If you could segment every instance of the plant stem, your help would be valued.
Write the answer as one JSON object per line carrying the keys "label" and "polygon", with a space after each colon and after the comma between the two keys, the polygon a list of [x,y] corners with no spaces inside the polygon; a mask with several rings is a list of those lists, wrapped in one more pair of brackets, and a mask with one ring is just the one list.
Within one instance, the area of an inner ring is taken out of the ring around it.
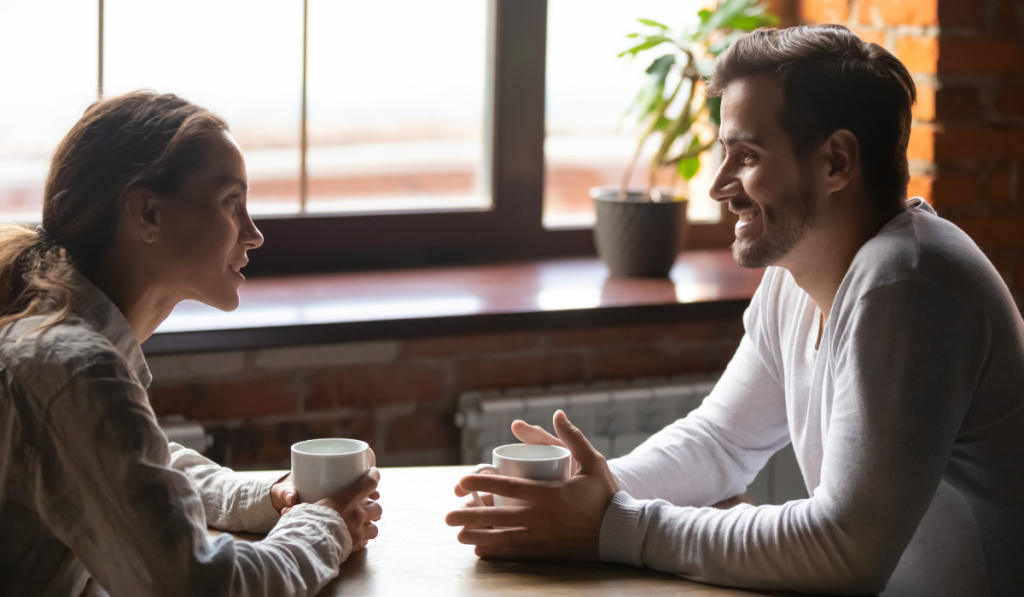
{"label": "plant stem", "polygon": [[651,162],[649,172],[647,194],[649,196],[655,184],[658,171],[664,165],[664,159],[671,147],[682,131],[688,130],[692,123],[691,109],[697,86],[697,77],[695,71],[688,76],[685,69],[681,80],[690,80],[690,87],[687,97],[680,114],[663,133],[662,143]]}
{"label": "plant stem", "polygon": [[[688,79],[684,76],[681,76],[680,80],[669,97],[652,116],[644,132],[641,136],[633,155],[628,163],[622,179],[619,195],[619,199],[625,199],[628,193],[629,180],[630,180],[643,148],[646,141],[654,131],[658,123],[663,116],[669,105],[672,104],[680,91],[684,81]],[[647,194],[649,195],[650,189],[648,187]]]}

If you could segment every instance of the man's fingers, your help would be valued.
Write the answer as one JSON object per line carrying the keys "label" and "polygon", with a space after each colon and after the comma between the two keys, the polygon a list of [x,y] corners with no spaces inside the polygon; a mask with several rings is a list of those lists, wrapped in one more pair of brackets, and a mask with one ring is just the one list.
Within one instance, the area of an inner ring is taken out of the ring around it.
{"label": "man's fingers", "polygon": [[504,548],[520,548],[532,545],[537,541],[533,531],[520,528],[504,529],[480,529],[464,528],[459,532],[457,539],[460,543],[480,546]]}
{"label": "man's fingers", "polygon": [[502,527],[518,527],[525,526],[529,518],[527,507],[472,507],[453,511],[446,514],[445,523],[451,526]]}
{"label": "man's fingers", "polygon": [[528,424],[521,420],[517,420],[512,423],[511,429],[514,435],[522,442],[528,444],[535,444],[565,447],[565,444],[559,439],[538,426]]}
{"label": "man's fingers", "polygon": [[494,475],[468,475],[460,480],[459,485],[466,491],[472,491],[485,492],[510,498],[527,500],[536,499],[543,496],[548,488],[546,482]]}
{"label": "man's fingers", "polygon": [[454,490],[457,497],[464,497],[470,494],[470,491],[462,488],[461,484],[457,483]]}
{"label": "man's fingers", "polygon": [[553,420],[554,426],[559,438],[565,442],[565,447],[569,449],[573,458],[578,463],[581,470],[585,470],[593,466],[598,462],[603,460],[603,456],[591,445],[582,432],[571,423],[564,411],[558,410],[555,414]]}

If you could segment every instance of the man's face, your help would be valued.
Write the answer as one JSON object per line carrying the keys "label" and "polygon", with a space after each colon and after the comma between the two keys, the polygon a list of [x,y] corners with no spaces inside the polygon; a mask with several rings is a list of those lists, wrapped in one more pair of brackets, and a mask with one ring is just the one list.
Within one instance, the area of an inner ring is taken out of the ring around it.
{"label": "man's face", "polygon": [[727,201],[729,209],[740,217],[735,229],[736,239],[732,246],[733,256],[740,266],[753,268],[780,264],[807,235],[815,221],[817,194],[806,160],[797,160],[789,135],[779,126],[778,118],[782,105],[782,92],[778,83],[767,77],[737,79],[726,87],[722,98],[720,138],[724,151],[724,159],[710,189],[711,197],[718,201]]}

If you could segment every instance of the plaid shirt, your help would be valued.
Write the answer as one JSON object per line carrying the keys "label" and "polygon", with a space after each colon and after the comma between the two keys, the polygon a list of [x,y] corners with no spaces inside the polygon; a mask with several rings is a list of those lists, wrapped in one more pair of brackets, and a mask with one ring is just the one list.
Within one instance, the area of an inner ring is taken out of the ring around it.
{"label": "plaid shirt", "polygon": [[[0,595],[79,596],[90,575],[113,597],[149,595],[313,595],[336,574],[351,550],[351,539],[339,515],[328,508],[301,504],[282,518],[270,504],[269,487],[279,479],[267,476],[242,478],[196,453],[168,442],[158,427],[145,390],[152,379],[133,330],[115,305],[84,277],[76,275],[76,314],[44,332],[32,331],[47,319],[44,314],[15,322],[0,331]],[[259,543],[237,542],[228,535],[210,538],[207,527],[270,533]]]}

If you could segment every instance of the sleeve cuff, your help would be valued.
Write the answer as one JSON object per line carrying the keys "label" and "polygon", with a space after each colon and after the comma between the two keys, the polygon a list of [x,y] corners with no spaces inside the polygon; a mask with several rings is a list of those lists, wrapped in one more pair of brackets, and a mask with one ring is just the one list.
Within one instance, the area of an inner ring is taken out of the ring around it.
{"label": "sleeve cuff", "polygon": [[271,487],[287,475],[276,472],[268,475],[262,475],[258,478],[246,481],[240,489],[239,509],[236,513],[247,530],[259,533],[267,533],[276,525],[281,515],[273,506],[270,493]]}
{"label": "sleeve cuff", "polygon": [[642,563],[642,549],[646,530],[641,523],[644,506],[643,502],[635,500],[624,491],[619,491],[613,497],[605,513],[600,531],[599,544],[599,557],[602,562],[625,563],[640,567]]}

